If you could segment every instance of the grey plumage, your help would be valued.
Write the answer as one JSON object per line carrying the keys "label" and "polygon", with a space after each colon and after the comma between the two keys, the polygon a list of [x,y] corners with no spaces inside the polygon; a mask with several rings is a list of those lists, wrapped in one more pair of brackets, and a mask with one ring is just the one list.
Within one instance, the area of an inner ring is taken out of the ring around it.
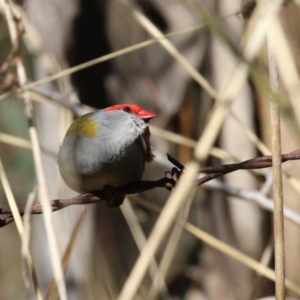
{"label": "grey plumage", "polygon": [[[72,189],[80,193],[89,192],[102,189],[107,185],[112,186],[120,186],[135,181],[140,180],[144,172],[146,151],[146,144],[142,136],[147,126],[143,120],[138,118],[134,115],[120,110],[103,112],[105,111],[102,110],[80,117],[76,122],[78,128],[70,128],[60,148],[58,156],[58,162],[61,175],[68,186]],[[87,120],[94,122],[99,125],[96,136],[91,137],[83,133],[81,124]]]}

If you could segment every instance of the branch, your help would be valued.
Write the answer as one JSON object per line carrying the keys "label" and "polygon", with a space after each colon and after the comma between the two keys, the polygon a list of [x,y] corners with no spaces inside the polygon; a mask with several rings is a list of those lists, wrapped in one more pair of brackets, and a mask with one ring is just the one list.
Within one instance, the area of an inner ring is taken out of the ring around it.
{"label": "branch", "polygon": [[[52,209],[52,213],[58,211],[72,205],[80,205],[96,203],[101,201],[105,201],[106,194],[106,190],[101,190],[91,193],[81,194],[75,197],[68,199],[58,199],[50,201],[50,205]],[[121,195],[138,193],[149,190],[154,188],[161,187],[171,190],[175,185],[174,180],[168,176],[167,176],[156,181],[141,181],[135,182],[116,188],[115,189],[116,193]],[[30,214],[43,214],[43,205],[40,203],[38,203],[31,206]],[[0,219],[0,228],[5,226],[9,224],[14,221],[14,217],[10,216],[4,219]],[[0,214],[7,214],[11,215],[12,213],[11,208],[0,208]],[[24,215],[25,211],[25,207],[19,210],[20,214]],[[107,205],[110,206],[116,206],[112,203]]]}
{"label": "branch", "polygon": [[[139,193],[156,188],[165,188],[170,191],[174,188],[180,176],[181,172],[184,170],[184,166],[171,155],[167,154],[168,160],[176,167],[166,173],[165,177],[155,181],[139,181],[115,188],[116,194],[122,195]],[[267,168],[272,166],[272,156],[262,156],[255,158],[238,163],[215,166],[208,166],[201,169],[200,172],[207,174],[196,180],[195,184],[199,186],[213,179],[238,170],[246,170]],[[82,205],[100,202],[101,201],[106,201],[107,206],[115,206],[114,203],[110,203],[106,200],[107,193],[106,189],[84,194],[68,199],[58,199],[49,201],[53,212],[60,210],[72,205]],[[0,219],[0,227],[4,227],[14,221],[13,217],[11,215],[11,208],[0,208],[0,214],[9,214],[10,216],[4,219]],[[300,148],[288,154],[282,154],[282,163],[291,160],[300,160]],[[43,214],[43,208],[42,204],[38,203],[32,206],[30,212],[32,214]],[[25,209],[19,209],[20,214],[24,216]]]}

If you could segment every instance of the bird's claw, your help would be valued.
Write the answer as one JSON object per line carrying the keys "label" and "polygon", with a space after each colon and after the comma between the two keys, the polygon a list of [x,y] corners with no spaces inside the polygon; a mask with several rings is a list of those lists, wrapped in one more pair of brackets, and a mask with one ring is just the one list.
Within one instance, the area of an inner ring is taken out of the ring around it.
{"label": "bird's claw", "polygon": [[172,168],[171,172],[169,171],[166,172],[165,175],[168,180],[167,189],[171,191],[175,186],[179,179],[184,169],[184,165],[183,165],[177,160],[169,154],[167,154],[168,159],[175,167]]}
{"label": "bird's claw", "polygon": [[167,189],[171,191],[171,190],[175,188],[175,186],[179,179],[181,175],[182,171],[174,167],[173,167],[171,171],[172,172],[168,171],[165,174],[165,175],[168,180]]}

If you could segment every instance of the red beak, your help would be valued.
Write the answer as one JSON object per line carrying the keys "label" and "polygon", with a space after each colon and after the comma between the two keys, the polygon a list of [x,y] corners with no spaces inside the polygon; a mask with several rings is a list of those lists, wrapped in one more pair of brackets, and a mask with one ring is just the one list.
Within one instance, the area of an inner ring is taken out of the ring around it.
{"label": "red beak", "polygon": [[136,116],[141,119],[145,121],[146,123],[150,121],[152,118],[156,117],[156,115],[152,113],[142,109],[142,110],[139,111]]}

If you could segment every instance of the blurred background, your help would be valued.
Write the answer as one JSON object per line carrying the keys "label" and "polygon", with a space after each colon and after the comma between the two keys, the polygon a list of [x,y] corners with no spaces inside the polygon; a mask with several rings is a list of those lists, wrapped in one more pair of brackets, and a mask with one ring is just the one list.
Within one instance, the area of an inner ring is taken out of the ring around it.
{"label": "blurred background", "polygon": [[[150,0],[122,1],[87,0],[67,1],[28,0],[13,2],[13,10],[25,30],[22,40],[21,54],[27,74],[27,84],[69,68],[122,49],[128,49],[127,53],[115,57],[52,81],[32,88],[30,94],[34,109],[34,120],[38,133],[48,192],[50,199],[69,198],[76,195],[66,187],[59,174],[56,161],[59,146],[69,125],[75,117],[93,109],[100,109],[116,103],[135,103],[158,115],[151,123],[151,142],[157,159],[147,167],[144,178],[150,180],[160,179],[171,166],[165,157],[168,152],[185,165],[192,157],[194,144],[204,129],[215,97],[192,78],[180,57],[196,70],[218,91],[226,84],[239,58],[238,50],[247,22],[243,15],[250,17],[251,1],[230,0],[216,1],[189,0],[183,1],[170,0],[166,1]],[[107,208],[104,202],[89,205],[72,247],[70,259],[67,264],[65,281],[68,299],[116,299],[130,272],[144,242],[157,220],[157,214],[140,203],[150,203],[162,209],[170,193],[162,189],[155,189],[129,197],[121,208]],[[177,232],[174,227],[161,246],[150,269],[141,284],[135,299],[205,299],[210,300],[255,299],[275,294],[274,282],[259,275],[253,270],[187,232]],[[261,207],[249,196],[251,191],[271,200],[270,169],[257,172],[239,171],[218,179],[223,188],[199,187],[183,215],[192,224],[267,266],[274,268],[272,213]],[[16,73],[14,60],[9,59],[12,47],[4,11],[4,1],[0,3],[0,73],[1,87],[0,116],[0,156],[18,206],[23,208],[37,183],[28,130],[22,99],[15,94],[17,83],[12,80]],[[261,155],[270,144],[269,101],[257,86],[257,82],[249,75],[234,100],[214,148],[205,165],[232,163]],[[36,299],[31,282],[29,289],[25,286],[21,255],[21,242],[14,223],[0,229],[0,276],[1,280],[0,299]],[[31,216],[30,249],[36,268],[40,288],[45,295],[53,276],[49,256],[48,245],[42,216]],[[299,70],[300,31],[300,5],[296,0],[280,8],[280,20],[294,60],[295,67]],[[299,224],[285,220],[286,277],[300,286],[300,235]],[[53,214],[54,233],[62,256],[67,246],[84,207],[70,207]],[[281,125],[283,154],[299,148],[299,139],[289,120],[290,115],[284,114]],[[296,213],[300,213],[299,192],[284,180],[284,204]],[[268,74],[267,52],[265,45],[252,66],[264,76]],[[153,286],[153,278],[160,261],[170,259],[163,282]],[[284,164],[286,176],[297,181],[300,176],[298,161]],[[167,35],[167,41],[178,50],[174,58],[156,38],[161,35]],[[0,184],[0,207],[8,207],[7,198]],[[149,40],[153,41],[136,49],[127,48]],[[245,197],[234,191],[227,192],[224,186],[244,192]],[[263,143],[261,147],[251,136],[257,136]],[[55,292],[45,298],[57,299]],[[286,87],[282,86],[282,94],[286,98]],[[298,297],[293,292],[287,291],[288,295]],[[10,62],[10,67],[4,68],[5,62]],[[21,138],[22,143],[11,138]],[[178,134],[170,137],[169,132]]]}

